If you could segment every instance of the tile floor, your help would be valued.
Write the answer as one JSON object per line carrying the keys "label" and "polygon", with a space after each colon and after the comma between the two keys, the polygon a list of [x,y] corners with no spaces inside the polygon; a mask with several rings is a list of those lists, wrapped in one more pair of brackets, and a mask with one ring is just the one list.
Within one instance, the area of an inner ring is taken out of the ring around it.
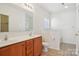
{"label": "tile floor", "polygon": [[43,51],[42,56],[76,56],[75,51],[76,45],[72,44],[62,43],[60,45],[60,50],[57,50],[48,48],[48,52],[44,52]]}

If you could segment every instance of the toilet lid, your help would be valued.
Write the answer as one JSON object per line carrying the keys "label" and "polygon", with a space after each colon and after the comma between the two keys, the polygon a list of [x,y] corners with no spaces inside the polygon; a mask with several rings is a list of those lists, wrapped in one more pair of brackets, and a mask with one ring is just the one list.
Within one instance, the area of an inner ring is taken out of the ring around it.
{"label": "toilet lid", "polygon": [[48,46],[48,43],[46,42],[41,43],[46,46]]}

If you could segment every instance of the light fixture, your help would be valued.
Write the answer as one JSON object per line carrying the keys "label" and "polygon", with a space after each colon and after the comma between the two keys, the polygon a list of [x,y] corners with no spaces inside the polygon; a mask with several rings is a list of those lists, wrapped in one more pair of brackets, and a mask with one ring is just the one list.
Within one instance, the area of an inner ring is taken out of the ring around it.
{"label": "light fixture", "polygon": [[67,4],[66,6],[65,3],[61,3],[63,7],[64,5],[64,8],[68,8]]}
{"label": "light fixture", "polygon": [[33,8],[30,4],[26,3],[24,3],[26,7],[31,8],[29,9],[33,9]]}
{"label": "light fixture", "polygon": [[68,8],[68,6],[63,6],[66,8]]}

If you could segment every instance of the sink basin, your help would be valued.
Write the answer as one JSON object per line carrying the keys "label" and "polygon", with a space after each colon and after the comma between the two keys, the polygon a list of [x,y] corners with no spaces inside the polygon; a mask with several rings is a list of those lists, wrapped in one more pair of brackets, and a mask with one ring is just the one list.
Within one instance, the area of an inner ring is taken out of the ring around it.
{"label": "sink basin", "polygon": [[2,40],[3,42],[5,37],[4,36],[0,36],[0,43]]}

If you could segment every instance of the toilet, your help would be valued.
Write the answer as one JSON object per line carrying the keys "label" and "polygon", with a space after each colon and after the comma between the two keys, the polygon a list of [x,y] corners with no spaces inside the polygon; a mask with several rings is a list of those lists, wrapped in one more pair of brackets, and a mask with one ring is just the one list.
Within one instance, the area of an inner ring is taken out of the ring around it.
{"label": "toilet", "polygon": [[43,50],[44,52],[48,52],[48,43],[47,42],[43,42],[43,48],[44,46]]}

